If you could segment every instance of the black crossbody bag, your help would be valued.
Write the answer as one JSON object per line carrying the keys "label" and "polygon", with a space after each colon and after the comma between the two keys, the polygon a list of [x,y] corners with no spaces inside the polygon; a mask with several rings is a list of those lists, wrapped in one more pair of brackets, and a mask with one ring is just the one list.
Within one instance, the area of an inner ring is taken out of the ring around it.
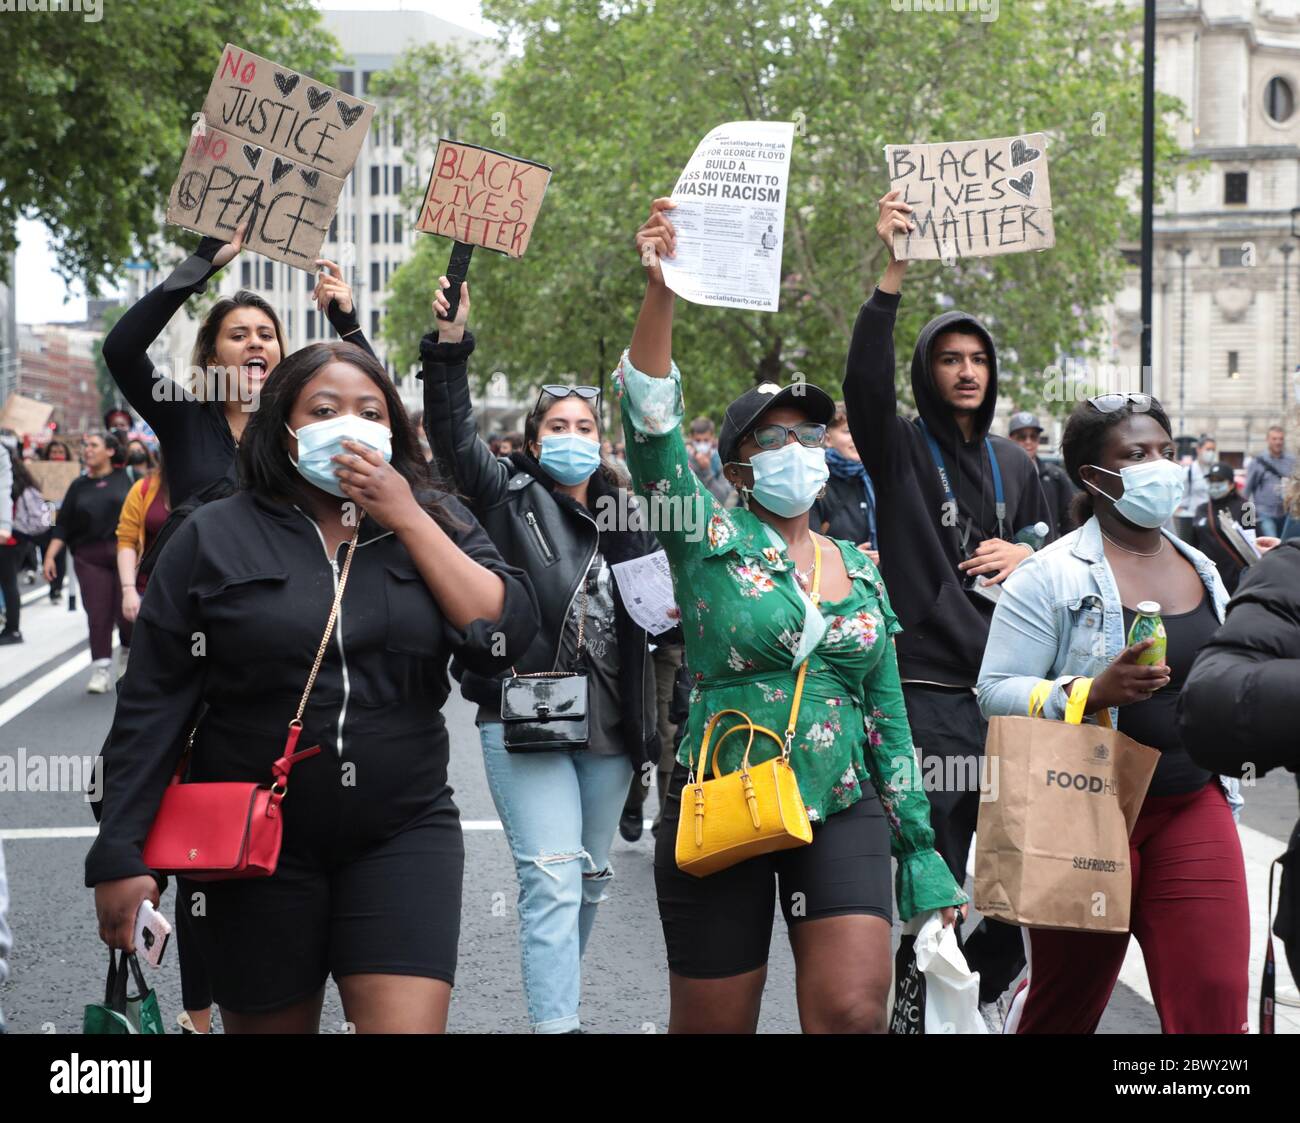
{"label": "black crossbody bag", "polygon": [[[586,747],[589,737],[588,710],[588,680],[585,673],[563,672],[542,672],[520,675],[512,669],[512,674],[502,681],[500,714],[503,725],[505,748],[511,752],[574,751]],[[582,606],[579,622],[576,655],[580,658],[584,646],[587,609],[586,573],[582,579]]]}

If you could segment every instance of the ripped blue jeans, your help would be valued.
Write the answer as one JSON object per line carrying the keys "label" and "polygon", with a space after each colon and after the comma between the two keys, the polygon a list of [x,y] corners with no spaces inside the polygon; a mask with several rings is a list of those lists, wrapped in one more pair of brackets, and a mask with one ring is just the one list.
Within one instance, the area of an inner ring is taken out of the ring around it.
{"label": "ripped blue jeans", "polygon": [[518,906],[521,935],[522,972],[532,1030],[539,1033],[562,1033],[579,1029],[580,965],[595,920],[596,906],[604,899],[613,874],[608,855],[634,770],[628,757],[596,754],[588,751],[511,753],[504,748],[502,724],[491,722],[479,725],[488,784],[514,858],[519,882]]}

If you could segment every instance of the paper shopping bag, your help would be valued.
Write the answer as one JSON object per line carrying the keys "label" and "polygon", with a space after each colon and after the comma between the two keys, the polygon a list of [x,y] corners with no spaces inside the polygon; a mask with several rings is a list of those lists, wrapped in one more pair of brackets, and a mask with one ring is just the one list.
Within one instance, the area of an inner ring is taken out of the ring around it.
{"label": "paper shopping bag", "polygon": [[974,906],[985,916],[1024,926],[1115,933],[1128,932],[1130,922],[1131,874],[1129,840],[1160,753],[1106,726],[1079,723],[1090,680],[1078,680],[1066,722],[1030,717],[996,717],[990,720],[986,749],[992,798],[981,800],[977,826]]}

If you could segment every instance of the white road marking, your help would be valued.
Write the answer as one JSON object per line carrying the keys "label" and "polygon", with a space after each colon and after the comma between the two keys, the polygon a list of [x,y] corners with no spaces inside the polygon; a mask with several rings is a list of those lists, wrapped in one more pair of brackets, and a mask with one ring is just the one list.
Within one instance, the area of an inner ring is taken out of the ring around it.
{"label": "white road marking", "polygon": [[[98,834],[98,828],[93,826],[80,827],[22,828],[0,829],[0,841],[13,841],[33,839],[59,839],[92,838]],[[499,831],[503,829],[500,820],[461,820],[462,829],[468,831]],[[652,820],[644,820],[645,830],[650,828]]]}
{"label": "white road marking", "polygon": [[47,673],[0,705],[0,727],[11,721],[69,679],[90,666],[91,660],[89,650],[84,650]]}

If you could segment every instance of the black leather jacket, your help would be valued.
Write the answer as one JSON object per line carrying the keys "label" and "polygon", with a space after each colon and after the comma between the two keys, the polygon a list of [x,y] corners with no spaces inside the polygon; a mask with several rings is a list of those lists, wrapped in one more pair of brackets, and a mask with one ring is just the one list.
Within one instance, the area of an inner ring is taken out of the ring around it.
{"label": "black leather jacket", "polygon": [[[432,332],[421,341],[425,431],[441,477],[463,497],[508,564],[523,570],[532,579],[542,623],[532,643],[513,666],[518,673],[557,670],[563,626],[598,545],[610,565],[656,552],[660,546],[648,530],[634,529],[643,523],[626,490],[612,485],[597,472],[588,487],[591,512],[557,489],[554,480],[525,452],[497,458],[478,436],[468,385],[467,361],[475,346],[469,332],[460,343],[440,343]],[[619,679],[625,750],[636,766],[658,758],[657,711],[648,660],[647,633],[628,615],[615,581],[614,590],[617,635],[621,659]],[[501,675],[491,679],[453,664],[452,671],[460,678],[463,696],[483,707],[480,717],[489,721],[499,708]],[[593,513],[620,511],[615,529],[600,529]]]}

